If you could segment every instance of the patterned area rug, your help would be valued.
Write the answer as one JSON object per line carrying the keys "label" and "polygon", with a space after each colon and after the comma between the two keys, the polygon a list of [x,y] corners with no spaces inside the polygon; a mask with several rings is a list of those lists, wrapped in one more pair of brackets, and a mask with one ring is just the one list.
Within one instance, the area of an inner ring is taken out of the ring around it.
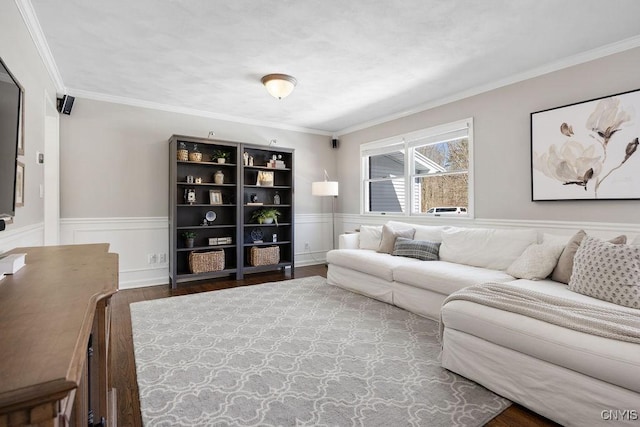
{"label": "patterned area rug", "polygon": [[438,328],[436,323],[398,308],[327,284],[324,278],[313,277],[135,303],[131,305],[134,347],[142,417],[145,426],[480,426],[508,407],[510,402],[476,384],[440,367],[439,358]]}

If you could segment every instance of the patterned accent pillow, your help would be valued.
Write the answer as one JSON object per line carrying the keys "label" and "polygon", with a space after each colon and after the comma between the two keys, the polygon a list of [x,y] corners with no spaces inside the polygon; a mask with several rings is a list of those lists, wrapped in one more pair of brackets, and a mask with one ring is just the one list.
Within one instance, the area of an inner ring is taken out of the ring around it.
{"label": "patterned accent pillow", "polygon": [[[580,245],[583,240],[587,235],[584,230],[580,230],[570,239],[562,253],[554,270],[553,270],[551,279],[554,281],[568,284],[573,270],[574,256]],[[626,235],[620,235],[608,241],[615,244],[626,244]]]}
{"label": "patterned accent pillow", "polygon": [[395,242],[397,237],[402,237],[404,238],[413,239],[415,232],[414,228],[399,230],[400,229],[395,229],[386,224],[382,227],[382,236],[379,248],[378,248],[377,252],[391,254],[393,251]]}
{"label": "patterned accent pillow", "polygon": [[413,240],[401,237],[397,237],[395,243],[392,255],[413,258],[425,261],[439,260],[439,250],[441,243],[421,240]]}
{"label": "patterned accent pillow", "polygon": [[576,292],[620,305],[640,310],[640,247],[631,245],[620,245],[612,244],[597,238],[586,236],[575,254],[573,270],[569,283],[569,289]]}
{"label": "patterned accent pillow", "polygon": [[541,244],[532,244],[507,268],[506,273],[517,278],[533,280],[541,280],[546,278],[550,275],[557,263],[560,256],[564,249],[565,245]]}

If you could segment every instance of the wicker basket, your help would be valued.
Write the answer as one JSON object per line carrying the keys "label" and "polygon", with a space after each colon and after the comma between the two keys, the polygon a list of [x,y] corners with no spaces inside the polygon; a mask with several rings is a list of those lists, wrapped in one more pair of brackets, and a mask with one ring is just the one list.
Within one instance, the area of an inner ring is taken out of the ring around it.
{"label": "wicker basket", "polygon": [[218,271],[223,270],[225,265],[225,255],[223,249],[218,251],[202,252],[191,252],[189,255],[189,266],[191,273],[200,273]]}
{"label": "wicker basket", "polygon": [[188,161],[189,154],[187,149],[180,149],[178,150],[177,151],[177,157],[178,161]]}
{"label": "wicker basket", "polygon": [[196,162],[201,162],[202,160],[202,153],[198,152],[190,152],[188,155],[188,157],[189,161]]}
{"label": "wicker basket", "polygon": [[251,266],[257,266],[278,264],[280,261],[280,249],[278,246],[264,247],[254,247],[256,246],[250,248],[250,253],[249,260]]}

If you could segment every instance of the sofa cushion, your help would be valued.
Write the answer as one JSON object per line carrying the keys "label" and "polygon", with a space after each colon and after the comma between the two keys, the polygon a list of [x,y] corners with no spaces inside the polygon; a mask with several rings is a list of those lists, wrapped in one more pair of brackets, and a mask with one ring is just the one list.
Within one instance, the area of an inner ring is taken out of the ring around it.
{"label": "sofa cushion", "polygon": [[449,228],[442,231],[443,242],[440,251],[440,260],[497,270],[506,270],[524,251],[530,245],[537,242],[537,231],[529,230],[458,228]]}
{"label": "sofa cushion", "polygon": [[550,275],[557,263],[558,259],[564,248],[564,245],[540,244],[532,244],[507,268],[506,272],[511,275],[517,278],[535,280],[541,280],[546,278]]}
{"label": "sofa cushion", "polygon": [[415,224],[406,223],[397,221],[389,221],[385,223],[395,229],[399,230],[412,228],[415,229],[415,233],[413,239],[418,240],[422,240],[440,243],[442,242],[442,231],[452,227],[446,226],[431,226]]}
{"label": "sofa cushion", "polygon": [[412,228],[396,229],[386,224],[382,227],[382,239],[379,247],[378,252],[390,254],[393,252],[395,241],[397,237],[401,237],[411,239],[412,240],[416,229]]}
{"label": "sofa cushion", "polygon": [[395,256],[400,256],[412,258],[425,261],[439,260],[438,252],[439,252],[440,243],[420,240],[415,240],[399,237],[397,237],[392,255]]}
{"label": "sofa cushion", "polygon": [[640,309],[640,246],[630,245],[616,245],[594,237],[586,236],[575,253],[573,271],[568,285],[570,290],[602,300],[631,308]]}
{"label": "sofa cushion", "polygon": [[361,225],[359,235],[359,249],[377,250],[379,248],[382,237],[382,226],[371,226]]}
{"label": "sofa cushion", "polygon": [[[551,276],[552,280],[562,283],[568,284],[572,273],[575,254],[582,241],[586,236],[585,230],[579,230],[568,242],[561,255],[556,266],[553,271]],[[610,243],[618,244],[622,244],[626,243],[626,236],[622,235],[609,240]]]}
{"label": "sofa cushion", "polygon": [[393,281],[393,269],[397,267],[409,264],[422,262],[416,259],[401,257],[395,257],[388,254],[375,252],[370,250],[352,249],[340,249],[327,252],[327,263],[333,264],[348,268],[381,278],[388,281]]}
{"label": "sofa cushion", "polygon": [[393,270],[393,278],[396,282],[400,282],[420,288],[430,290],[447,295],[465,287],[491,281],[498,282],[506,282],[514,280],[514,278],[502,271],[487,269],[442,261],[433,261],[431,262],[419,262],[402,266]]}
{"label": "sofa cushion", "polygon": [[[640,354],[637,344],[611,339],[576,331],[526,316],[467,301],[454,300],[442,306],[442,320],[445,327],[461,331],[493,343],[606,382],[640,392],[640,375],[631,374],[640,371]],[[534,281],[520,279],[507,284],[516,287],[543,293],[565,299],[612,309],[617,308],[614,304],[596,299],[570,291],[565,285],[550,280]]]}

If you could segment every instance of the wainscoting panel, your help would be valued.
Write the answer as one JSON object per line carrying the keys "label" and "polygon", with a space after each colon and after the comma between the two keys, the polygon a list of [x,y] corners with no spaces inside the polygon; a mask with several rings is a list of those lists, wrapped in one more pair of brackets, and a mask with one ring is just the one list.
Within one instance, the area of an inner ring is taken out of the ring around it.
{"label": "wainscoting panel", "polygon": [[[168,284],[168,244],[168,217],[147,217],[145,218],[78,218],[61,220],[61,244],[110,243],[110,252],[119,253],[120,281],[119,288],[123,289],[153,285]],[[164,254],[164,263],[160,258]]]}
{"label": "wainscoting panel", "polygon": [[[123,289],[168,284],[169,273],[168,256],[169,252],[168,231],[168,217],[137,217],[133,218],[67,218],[60,221],[61,244],[110,243],[110,251],[119,254],[120,272],[119,288]],[[331,247],[331,215],[300,214],[295,216],[295,266],[302,266],[325,263],[326,253]],[[305,251],[305,243],[309,243],[309,249]]]}
{"label": "wainscoting panel", "polygon": [[400,216],[377,215],[336,214],[336,229],[342,233],[346,231],[354,231],[362,225],[381,225],[390,220],[425,225],[445,225],[457,227],[500,228],[532,228],[537,230],[541,233],[549,233],[561,235],[572,235],[581,229],[592,235],[604,238],[609,238],[622,234],[627,235],[627,241],[631,242],[640,235],[640,224],[579,222],[575,221],[544,221],[522,220],[486,219],[445,218],[410,217]]}
{"label": "wainscoting panel", "polygon": [[41,246],[44,244],[44,223],[39,223],[14,229],[10,227],[4,231],[0,232],[0,254],[18,247]]}

